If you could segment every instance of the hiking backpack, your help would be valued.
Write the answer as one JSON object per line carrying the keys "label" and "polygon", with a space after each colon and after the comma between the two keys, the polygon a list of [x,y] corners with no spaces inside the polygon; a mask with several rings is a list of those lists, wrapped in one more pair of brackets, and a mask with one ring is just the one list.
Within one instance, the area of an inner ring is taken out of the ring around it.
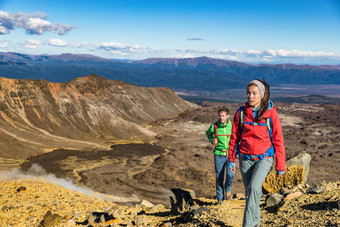
{"label": "hiking backpack", "polygon": [[[235,152],[236,158],[240,159],[239,158],[241,155],[246,157],[248,159],[254,159],[258,158],[262,160],[265,157],[270,157],[274,156],[275,151],[274,150],[274,145],[272,131],[272,122],[271,117],[267,118],[265,118],[266,123],[249,122],[245,122],[244,120],[244,116],[245,106],[241,106],[238,111],[239,111],[240,132],[240,137],[235,147]],[[259,155],[242,155],[240,152],[239,148],[239,144],[241,140],[242,136],[243,126],[245,124],[256,125],[263,126],[267,127],[267,128],[269,132],[272,144],[273,149],[271,149],[271,148],[266,151],[266,153]]]}

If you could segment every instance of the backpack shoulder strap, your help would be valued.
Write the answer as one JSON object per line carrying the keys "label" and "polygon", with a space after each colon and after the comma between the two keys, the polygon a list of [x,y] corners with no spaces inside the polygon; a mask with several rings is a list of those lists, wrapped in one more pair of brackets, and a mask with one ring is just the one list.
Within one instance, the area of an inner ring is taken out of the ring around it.
{"label": "backpack shoulder strap", "polygon": [[238,160],[240,156],[239,144],[241,140],[243,127],[244,123],[244,116],[245,106],[241,106],[238,111],[239,111],[239,118],[240,132],[240,136],[237,142],[236,141],[235,150],[235,155]]}
{"label": "backpack shoulder strap", "polygon": [[216,139],[217,137],[217,122],[215,122],[214,125],[214,133]]}
{"label": "backpack shoulder strap", "polygon": [[241,106],[239,109],[239,115],[240,129],[240,133],[242,133],[244,122],[244,116],[245,106]]}
{"label": "backpack shoulder strap", "polygon": [[272,143],[273,144],[274,144],[273,140],[273,136],[272,131],[273,131],[272,126],[272,120],[271,117],[265,119],[266,121],[266,125],[269,132]]}

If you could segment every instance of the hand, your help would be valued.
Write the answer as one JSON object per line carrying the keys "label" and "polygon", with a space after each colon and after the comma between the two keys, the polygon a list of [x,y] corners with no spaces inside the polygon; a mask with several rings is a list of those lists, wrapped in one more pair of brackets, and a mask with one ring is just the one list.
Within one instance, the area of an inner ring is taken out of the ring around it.
{"label": "hand", "polygon": [[233,162],[229,162],[228,165],[228,167],[232,173],[236,173],[235,172],[236,167],[235,169],[235,163]]}
{"label": "hand", "polygon": [[217,138],[214,138],[213,141],[214,146],[216,147],[217,145]]}

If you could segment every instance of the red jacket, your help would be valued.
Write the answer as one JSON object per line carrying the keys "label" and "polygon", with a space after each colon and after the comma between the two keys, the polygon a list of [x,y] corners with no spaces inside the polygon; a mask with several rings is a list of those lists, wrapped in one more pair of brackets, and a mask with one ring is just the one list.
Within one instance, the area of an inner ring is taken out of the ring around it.
{"label": "red jacket", "polygon": [[[239,146],[241,154],[250,155],[257,155],[264,154],[272,145],[270,135],[267,127],[247,124],[243,124],[242,137]],[[268,110],[264,113],[261,121],[255,121],[253,115],[251,106],[247,103],[245,103],[244,122],[250,122],[265,123],[265,118],[271,117],[272,125],[272,132],[275,152],[276,162],[276,169],[279,171],[285,171],[285,150],[281,124],[275,106]],[[235,161],[235,147],[236,143],[240,138],[240,128],[239,111],[236,111],[234,118],[233,132],[230,140],[229,147],[229,161]]]}

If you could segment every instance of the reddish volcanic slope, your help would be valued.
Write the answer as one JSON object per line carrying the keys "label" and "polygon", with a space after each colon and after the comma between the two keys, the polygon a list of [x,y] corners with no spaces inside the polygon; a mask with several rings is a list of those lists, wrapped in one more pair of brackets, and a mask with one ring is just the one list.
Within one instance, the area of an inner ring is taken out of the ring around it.
{"label": "reddish volcanic slope", "polygon": [[106,79],[96,75],[85,76],[65,83],[53,83],[42,80],[20,80],[0,78],[0,141],[2,145],[0,151],[0,157],[8,159],[18,159],[57,148],[74,148],[83,149],[104,148],[100,144],[104,141],[152,136],[156,134],[145,128],[143,124],[162,118],[175,115],[195,106],[179,98],[170,88],[147,88],[135,86],[124,82]]}

